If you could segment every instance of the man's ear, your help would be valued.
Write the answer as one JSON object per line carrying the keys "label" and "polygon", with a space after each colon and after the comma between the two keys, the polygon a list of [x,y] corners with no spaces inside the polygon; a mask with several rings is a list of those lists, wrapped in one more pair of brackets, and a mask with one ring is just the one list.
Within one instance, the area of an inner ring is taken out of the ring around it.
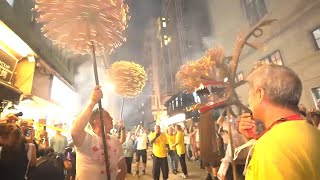
{"label": "man's ear", "polygon": [[259,100],[260,105],[265,97],[265,93],[264,89],[260,88],[257,90],[257,93]]}

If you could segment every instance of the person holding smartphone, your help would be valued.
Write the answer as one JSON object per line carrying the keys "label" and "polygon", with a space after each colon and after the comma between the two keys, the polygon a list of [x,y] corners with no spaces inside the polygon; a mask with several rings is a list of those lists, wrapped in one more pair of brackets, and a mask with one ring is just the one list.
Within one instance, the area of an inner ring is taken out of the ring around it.
{"label": "person holding smartphone", "polygon": [[161,168],[163,179],[163,180],[167,180],[169,171],[167,157],[167,149],[171,149],[169,147],[167,138],[165,134],[160,131],[160,126],[158,125],[157,124],[154,128],[155,132],[150,135],[150,140],[151,138],[150,144],[152,144],[153,162],[153,172],[152,170],[154,180],[159,180],[160,176],[160,170]]}
{"label": "person holding smartphone", "polygon": [[21,127],[23,135],[24,135],[27,142],[33,144],[35,147],[36,155],[38,159],[40,156],[39,150],[39,146],[35,139],[35,131],[32,125],[33,125],[33,124],[26,121],[24,121],[21,123]]}
{"label": "person holding smartphone", "polygon": [[25,179],[28,172],[29,167],[32,167],[36,165],[36,159],[37,161],[36,152],[33,143],[28,143],[20,127],[15,124],[11,123],[0,123],[0,158],[1,180],[20,180]]}

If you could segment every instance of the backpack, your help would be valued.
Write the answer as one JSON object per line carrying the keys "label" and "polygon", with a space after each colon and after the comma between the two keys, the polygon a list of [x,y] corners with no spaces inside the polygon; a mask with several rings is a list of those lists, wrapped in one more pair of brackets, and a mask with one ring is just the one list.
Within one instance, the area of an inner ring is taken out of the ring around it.
{"label": "backpack", "polygon": [[64,171],[64,165],[61,156],[55,153],[50,153],[38,159],[37,162],[36,167],[32,168],[29,173],[28,178],[28,180],[41,180],[45,178],[47,180],[64,180],[65,176]]}

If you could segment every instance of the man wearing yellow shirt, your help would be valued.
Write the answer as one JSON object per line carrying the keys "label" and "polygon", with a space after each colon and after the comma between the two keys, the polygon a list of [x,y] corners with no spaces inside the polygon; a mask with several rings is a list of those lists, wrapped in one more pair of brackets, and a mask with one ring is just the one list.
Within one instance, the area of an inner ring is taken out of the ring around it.
{"label": "man wearing yellow shirt", "polygon": [[153,156],[153,172],[152,170],[154,180],[159,180],[160,174],[160,168],[163,174],[163,180],[167,180],[168,178],[168,174],[169,170],[168,168],[167,153],[168,143],[167,138],[165,134],[160,132],[160,126],[158,125],[157,124],[154,128],[155,132],[150,135],[150,144],[152,145],[153,149],[152,148]]}
{"label": "man wearing yellow shirt", "polygon": [[172,169],[173,174],[177,174],[179,172],[177,171],[178,165],[178,158],[176,150],[176,147],[174,145],[176,141],[176,136],[177,135],[173,134],[173,127],[170,126],[168,129],[168,130],[167,134],[166,134],[169,146],[170,149],[169,149],[168,153],[170,157],[170,162]]}
{"label": "man wearing yellow shirt", "polygon": [[175,127],[176,133],[176,141],[174,146],[176,146],[177,153],[179,157],[179,159],[181,166],[183,174],[182,176],[184,179],[187,178],[188,174],[187,169],[185,158],[185,150],[184,137],[184,133],[180,125],[176,125]]}
{"label": "man wearing yellow shirt", "polygon": [[320,143],[320,131],[305,121],[298,113],[298,105],[302,92],[302,82],[294,71],[284,66],[272,65],[263,65],[252,72],[248,77],[249,91],[249,96],[248,101],[253,114],[246,113],[242,115],[239,125],[239,131],[248,138],[252,138],[256,128],[254,120],[259,119],[267,129],[258,137],[253,137],[257,141],[252,140],[253,144],[253,152],[252,157],[247,167],[245,176],[246,180],[268,180],[272,179],[277,180],[316,180],[320,179],[320,155],[319,151]]}

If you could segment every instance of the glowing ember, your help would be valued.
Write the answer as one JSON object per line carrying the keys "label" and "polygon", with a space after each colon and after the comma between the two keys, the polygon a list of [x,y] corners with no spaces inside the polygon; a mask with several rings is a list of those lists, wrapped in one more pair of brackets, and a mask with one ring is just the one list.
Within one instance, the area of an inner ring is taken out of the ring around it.
{"label": "glowing ember", "polygon": [[224,53],[223,48],[219,47],[215,48],[213,48],[207,51],[204,57],[195,61],[192,61],[188,62],[182,66],[176,75],[176,79],[178,84],[179,84],[181,89],[187,92],[192,92],[201,84],[206,80],[203,79],[219,80],[221,79],[221,75],[219,70],[216,66],[221,64],[224,56]]}
{"label": "glowing ember", "polygon": [[76,53],[85,54],[91,52],[91,45],[94,44],[97,52],[104,52],[109,53],[122,44],[126,40],[121,33],[126,29],[129,16],[127,16],[128,10],[128,6],[121,0],[44,0],[36,0],[36,5],[34,10],[38,12],[39,16],[36,20],[44,25],[41,29],[45,36],[50,39],[61,48],[66,48]]}
{"label": "glowing ember", "polygon": [[128,97],[131,98],[136,96],[140,94],[147,81],[147,75],[143,67],[140,65],[133,62],[125,61],[120,61],[113,63],[111,67],[108,72],[109,74],[110,79],[112,83],[115,87],[115,92],[124,97]]}

